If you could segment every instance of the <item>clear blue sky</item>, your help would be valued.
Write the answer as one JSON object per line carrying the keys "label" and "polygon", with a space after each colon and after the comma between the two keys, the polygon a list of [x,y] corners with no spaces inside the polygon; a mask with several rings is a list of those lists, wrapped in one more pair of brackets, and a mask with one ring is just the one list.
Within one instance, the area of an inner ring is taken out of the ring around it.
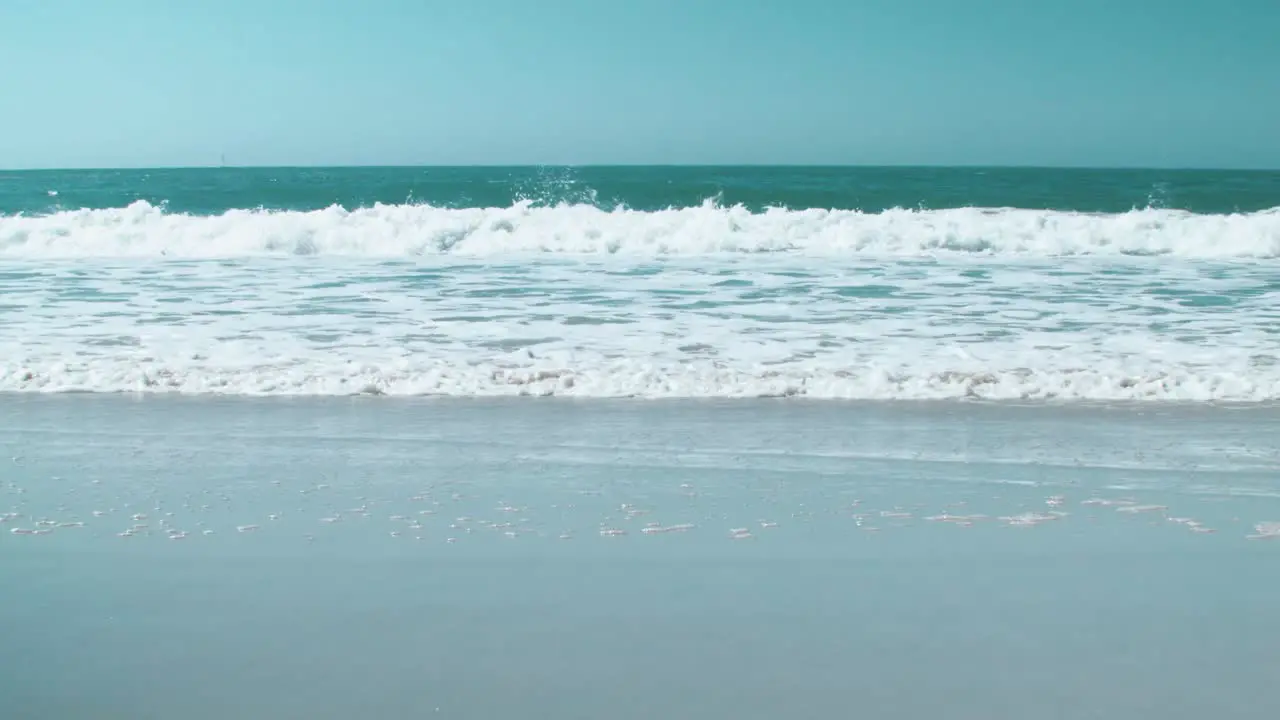
{"label": "clear blue sky", "polygon": [[217,164],[224,151],[230,165],[735,163],[1092,165],[1101,166],[1280,167],[1280,0],[483,0],[109,0],[0,0],[0,167],[119,167]]}

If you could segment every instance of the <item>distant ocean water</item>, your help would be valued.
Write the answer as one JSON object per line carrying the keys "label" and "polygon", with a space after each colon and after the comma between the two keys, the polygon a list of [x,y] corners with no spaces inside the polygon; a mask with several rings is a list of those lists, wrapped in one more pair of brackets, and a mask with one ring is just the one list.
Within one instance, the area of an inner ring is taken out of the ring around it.
{"label": "distant ocean water", "polygon": [[0,182],[0,391],[174,392],[243,395],[384,395],[638,397],[811,397],[815,398],[1265,402],[1280,399],[1280,172],[975,169],[710,168],[530,168],[228,169],[4,172]]}

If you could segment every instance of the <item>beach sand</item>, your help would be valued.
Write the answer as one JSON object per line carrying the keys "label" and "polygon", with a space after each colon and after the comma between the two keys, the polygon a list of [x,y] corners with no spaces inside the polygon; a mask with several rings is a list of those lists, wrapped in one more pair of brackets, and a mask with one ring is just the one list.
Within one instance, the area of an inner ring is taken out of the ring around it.
{"label": "beach sand", "polygon": [[1254,538],[1257,524],[1280,519],[1279,410],[1198,406],[1027,406],[927,403],[212,398],[112,395],[7,395],[0,404],[0,717],[6,718],[630,718],[1249,718],[1280,703],[1279,543]]}

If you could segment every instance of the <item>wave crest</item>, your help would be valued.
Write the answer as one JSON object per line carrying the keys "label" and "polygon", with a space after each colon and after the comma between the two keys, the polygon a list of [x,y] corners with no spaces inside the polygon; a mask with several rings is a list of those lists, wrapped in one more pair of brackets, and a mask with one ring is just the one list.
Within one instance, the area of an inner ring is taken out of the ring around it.
{"label": "wave crest", "polygon": [[1009,208],[895,209],[872,213],[848,210],[793,210],[776,208],[757,213],[740,206],[722,207],[710,200],[700,206],[653,211],[605,210],[586,204],[543,206],[523,202],[506,208],[445,208],[414,204],[380,205],[350,211],[337,206],[315,211],[234,210],[209,216],[169,213],[162,207],[139,201],[123,208],[62,211],[44,216],[0,216],[0,256],[17,258],[167,257],[172,258],[219,258],[265,256],[343,256],[395,258],[429,255],[486,256],[533,253],[578,255],[689,256],[729,253],[791,253],[825,256],[857,255],[903,257],[949,254],[1043,257],[1076,256],[1163,256],[1212,259],[1280,257],[1280,208],[1247,214],[1205,215],[1176,210],[1142,209],[1113,215]]}

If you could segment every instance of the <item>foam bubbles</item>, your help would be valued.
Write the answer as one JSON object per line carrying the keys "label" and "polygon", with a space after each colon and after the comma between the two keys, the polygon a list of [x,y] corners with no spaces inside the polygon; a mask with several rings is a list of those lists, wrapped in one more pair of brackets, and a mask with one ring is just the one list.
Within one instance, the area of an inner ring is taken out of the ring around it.
{"label": "foam bubbles", "polygon": [[233,211],[210,217],[178,215],[139,202],[127,208],[0,220],[0,392],[161,392],[250,395],[379,395],[635,397],[1185,401],[1280,401],[1280,362],[1275,333],[1280,211],[1207,217],[1160,209],[1105,215],[1016,210],[889,211],[877,214],[820,210],[751,212],[711,205],[657,212],[605,211],[585,205],[452,210],[410,205],[300,212]]}

